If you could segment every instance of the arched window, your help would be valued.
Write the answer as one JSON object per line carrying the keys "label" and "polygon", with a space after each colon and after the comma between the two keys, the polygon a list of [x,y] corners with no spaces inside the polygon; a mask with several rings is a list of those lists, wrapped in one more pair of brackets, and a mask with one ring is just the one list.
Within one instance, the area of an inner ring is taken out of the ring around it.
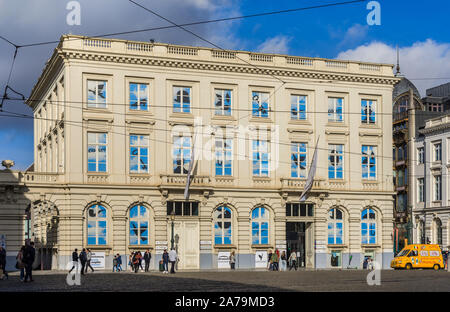
{"label": "arched window", "polygon": [[263,207],[258,207],[252,210],[251,218],[252,226],[252,244],[269,244],[269,213],[267,209]]}
{"label": "arched window", "polygon": [[232,244],[232,213],[231,209],[225,206],[222,206],[217,208],[214,212],[214,240],[215,244]]}
{"label": "arched window", "polygon": [[148,245],[149,241],[149,214],[148,210],[145,206],[141,205],[135,205],[130,209],[129,214],[129,245]]}
{"label": "arched window", "polygon": [[374,210],[369,208],[364,210],[363,210],[361,214],[361,243],[364,244],[375,244],[376,242],[376,214]]}
{"label": "arched window", "polygon": [[339,209],[336,208],[334,209],[329,210],[328,223],[328,244],[343,244],[343,212]]}
{"label": "arched window", "polygon": [[438,218],[437,217],[434,221],[434,231],[433,243],[436,244],[442,245],[442,223],[440,219]]}
{"label": "arched window", "polygon": [[93,205],[88,209],[87,214],[87,231],[88,239],[87,241],[88,245],[107,245],[107,213],[106,208],[101,205]]}

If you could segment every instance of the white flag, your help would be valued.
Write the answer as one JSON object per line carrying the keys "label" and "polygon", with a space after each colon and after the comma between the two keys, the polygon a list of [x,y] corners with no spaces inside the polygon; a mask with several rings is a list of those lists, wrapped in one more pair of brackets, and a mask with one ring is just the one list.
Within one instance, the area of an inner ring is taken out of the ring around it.
{"label": "white flag", "polygon": [[314,180],[317,162],[317,150],[318,146],[319,136],[317,140],[312,160],[307,180],[306,179],[305,187],[300,197],[300,201],[305,201],[310,190],[311,190]]}

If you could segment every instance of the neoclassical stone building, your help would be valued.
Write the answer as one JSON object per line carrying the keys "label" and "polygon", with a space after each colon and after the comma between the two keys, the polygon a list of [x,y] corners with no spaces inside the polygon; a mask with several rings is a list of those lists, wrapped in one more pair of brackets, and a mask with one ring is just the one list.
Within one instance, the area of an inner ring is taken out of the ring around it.
{"label": "neoclassical stone building", "polygon": [[[35,120],[35,161],[32,169],[24,173],[16,173],[21,194],[26,199],[14,205],[19,224],[23,224],[28,206],[31,213],[31,238],[36,241],[44,267],[65,268],[73,249],[85,247],[105,255],[107,268],[111,268],[112,256],[118,253],[126,259],[130,251],[151,249],[154,269],[164,248],[176,247],[180,258],[179,269],[207,269],[221,267],[221,259],[227,252],[236,251],[238,269],[265,267],[265,252],[276,249],[297,252],[302,266],[313,268],[335,268],[361,267],[364,257],[370,255],[388,268],[393,254],[392,115],[392,89],[397,80],[390,65],[232,51],[154,43],[88,38],[70,35],[64,36],[48,62],[27,103],[33,109]],[[306,202],[300,204],[299,196],[303,190],[317,139],[317,170],[312,190]],[[191,161],[195,163],[187,201],[183,194]],[[11,208],[0,201],[0,213]],[[18,248],[21,236],[9,244]]]}

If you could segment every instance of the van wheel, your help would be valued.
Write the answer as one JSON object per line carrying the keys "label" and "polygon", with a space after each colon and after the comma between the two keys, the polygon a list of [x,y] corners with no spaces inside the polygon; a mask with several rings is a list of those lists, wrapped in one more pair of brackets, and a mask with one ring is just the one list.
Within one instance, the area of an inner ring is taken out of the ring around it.
{"label": "van wheel", "polygon": [[409,264],[406,264],[405,269],[407,270],[411,270],[412,268],[412,267],[411,263],[407,263]]}
{"label": "van wheel", "polygon": [[434,270],[437,271],[440,269],[440,265],[439,264],[435,264],[433,267]]}

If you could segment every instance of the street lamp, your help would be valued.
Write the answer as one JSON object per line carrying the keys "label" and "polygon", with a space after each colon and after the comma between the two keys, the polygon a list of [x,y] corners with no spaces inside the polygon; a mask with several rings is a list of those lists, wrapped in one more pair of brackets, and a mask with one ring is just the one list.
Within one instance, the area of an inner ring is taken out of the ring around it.
{"label": "street lamp", "polygon": [[175,212],[173,208],[172,211],[170,215],[171,225],[171,249],[175,248],[174,247],[174,228]]}

